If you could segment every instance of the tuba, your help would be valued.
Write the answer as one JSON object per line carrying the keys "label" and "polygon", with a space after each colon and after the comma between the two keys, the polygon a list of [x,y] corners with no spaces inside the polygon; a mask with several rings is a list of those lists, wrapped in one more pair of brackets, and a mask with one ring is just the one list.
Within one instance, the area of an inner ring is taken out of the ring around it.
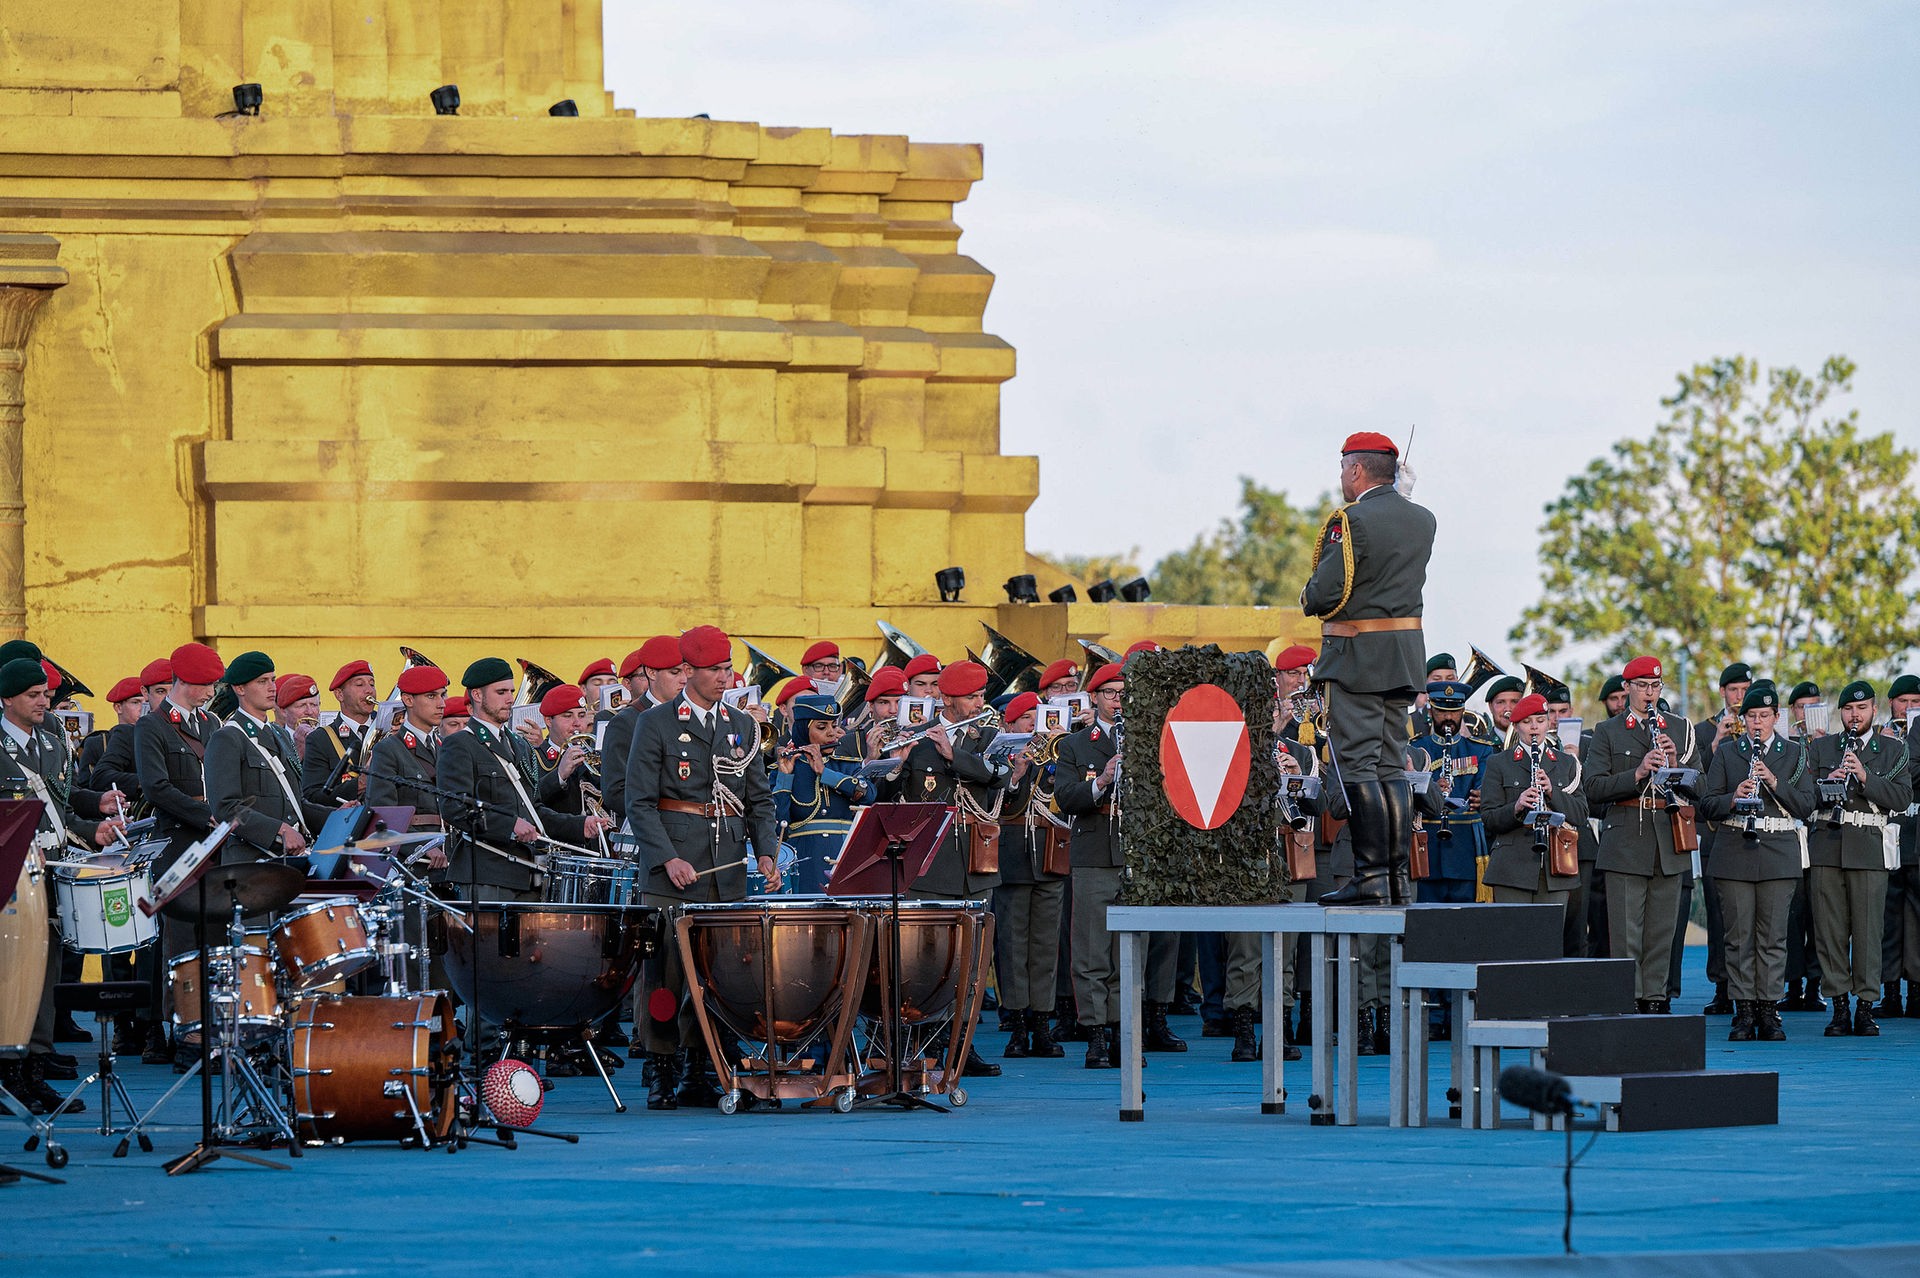
{"label": "tuba", "polygon": [[[1552,701],[1564,699],[1551,694],[1567,690],[1569,686],[1565,681],[1552,676],[1526,663],[1522,663],[1522,669],[1525,674],[1524,693],[1529,695],[1538,694],[1547,700]],[[1477,650],[1473,650],[1476,660],[1480,655]]]}
{"label": "tuba", "polygon": [[1508,673],[1476,646],[1470,646],[1470,660],[1466,668],[1460,672],[1460,679],[1476,692],[1487,683]]}
{"label": "tuba", "polygon": [[864,704],[865,692],[872,679],[863,661],[853,657],[843,657],[841,682],[836,697],[841,717],[846,719],[858,712]]}
{"label": "tuba", "polygon": [[1042,663],[996,630],[982,623],[988,638],[977,659],[988,670],[988,683],[984,693],[991,702],[1005,694],[1037,690],[1038,678],[1043,669]]}
{"label": "tuba", "polygon": [[873,667],[877,669],[891,666],[904,668],[913,658],[927,654],[929,650],[886,621],[880,619],[876,624],[884,639],[882,650]]}
{"label": "tuba", "polygon": [[46,663],[59,675],[61,681],[57,694],[54,698],[55,703],[75,697],[89,697],[97,695],[69,671],[50,659],[46,659]]}
{"label": "tuba", "polygon": [[[435,666],[434,662],[423,654],[407,645],[398,645],[407,669],[425,666]],[[387,699],[391,701],[400,695],[396,684],[396,689]]]}
{"label": "tuba", "polygon": [[1108,664],[1122,664],[1123,654],[1103,644],[1091,640],[1081,639],[1077,641],[1083,649],[1088,659],[1087,669],[1081,681],[1083,688],[1100,666]]}
{"label": "tuba", "polygon": [[785,680],[797,677],[796,672],[751,643],[743,643],[748,659],[746,667],[741,673],[742,684],[758,687],[764,698],[769,697],[775,687]]}
{"label": "tuba", "polygon": [[517,659],[523,670],[523,677],[516,698],[516,704],[537,704],[554,688],[565,685],[567,681],[526,659]]}

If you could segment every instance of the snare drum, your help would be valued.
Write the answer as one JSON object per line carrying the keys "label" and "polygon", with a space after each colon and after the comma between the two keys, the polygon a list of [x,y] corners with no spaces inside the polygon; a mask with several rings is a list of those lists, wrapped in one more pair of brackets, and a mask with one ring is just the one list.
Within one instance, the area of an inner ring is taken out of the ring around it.
{"label": "snare drum", "polygon": [[61,935],[67,948],[82,954],[110,955],[134,951],[156,939],[159,919],[141,912],[135,903],[151,897],[150,859],[138,857],[138,848],[131,851],[106,851],[76,860],[52,863],[49,868],[55,895]]}
{"label": "snare drum", "polygon": [[272,933],[279,966],[293,992],[312,992],[318,987],[353,974],[373,964],[377,957],[358,906],[351,899],[337,898],[318,902],[280,917]]}
{"label": "snare drum", "polygon": [[551,903],[621,905],[638,904],[639,890],[634,863],[620,859],[573,855],[557,855],[551,861],[546,888],[546,899]]}
{"label": "snare drum", "polygon": [[[239,948],[221,947],[210,949],[214,963],[228,967],[233,975],[212,983],[211,1008],[216,1025],[225,1026],[232,1014],[232,1002],[237,997],[240,1040],[255,1043],[271,1037],[280,1029],[281,1007],[266,948],[251,944]],[[197,1043],[200,1029],[202,965],[200,951],[189,951],[168,962],[168,970],[174,1010],[173,1018],[183,1040]]]}
{"label": "snare drum", "polygon": [[451,1007],[444,993],[432,991],[397,998],[305,997],[293,1003],[290,1055],[294,1117],[300,1137],[310,1140],[403,1139],[420,1137],[414,1111],[431,1139],[445,1137],[455,1119],[455,1070],[445,1048],[455,1040]]}

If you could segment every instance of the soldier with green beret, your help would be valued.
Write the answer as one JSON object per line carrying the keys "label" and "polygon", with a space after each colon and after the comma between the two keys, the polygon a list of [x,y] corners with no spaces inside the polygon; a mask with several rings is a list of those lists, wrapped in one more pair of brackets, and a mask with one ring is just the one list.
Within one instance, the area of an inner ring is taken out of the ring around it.
{"label": "soldier with green beret", "polygon": [[[1884,996],[1877,1010],[1878,1017],[1897,1016],[1920,1019],[1920,845],[1920,804],[1912,803],[1893,818],[1900,831],[1900,865],[1889,873],[1882,955]],[[1909,742],[1909,778],[1920,798],[1920,752],[1913,751],[1910,716],[1920,711],[1920,676],[1901,674],[1889,685],[1889,729]],[[1900,980],[1908,982],[1904,1007],[1900,1000]]]}
{"label": "soldier with green beret", "polygon": [[[1827,1011],[1827,1004],[1820,996],[1821,971],[1813,933],[1811,902],[1811,870],[1803,863],[1799,884],[1795,888],[1789,910],[1784,995],[1777,1004],[1779,1011]],[[1827,734],[1823,713],[1817,726],[1808,721],[1816,706],[1825,711],[1822,691],[1817,683],[1803,680],[1793,686],[1787,698],[1786,733],[1803,744]]]}
{"label": "soldier with green beret", "polygon": [[233,835],[219,849],[220,864],[232,864],[303,853],[334,807],[301,798],[301,762],[289,752],[290,738],[271,726],[270,718],[278,695],[273,662],[264,652],[250,651],[237,655],[227,666],[221,682],[232,689],[237,705],[227,722],[216,729],[207,741],[204,758],[206,798],[216,820],[233,823]]}

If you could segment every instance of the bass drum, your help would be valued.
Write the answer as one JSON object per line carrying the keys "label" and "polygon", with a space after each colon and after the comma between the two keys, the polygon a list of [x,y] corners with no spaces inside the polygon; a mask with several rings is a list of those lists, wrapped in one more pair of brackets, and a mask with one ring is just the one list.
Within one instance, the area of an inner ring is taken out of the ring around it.
{"label": "bass drum", "polygon": [[31,851],[0,914],[0,1051],[27,1048],[39,1007],[45,974],[49,917],[47,893],[37,848]]}
{"label": "bass drum", "polygon": [[299,1137],[308,1141],[419,1140],[422,1127],[433,1142],[445,1138],[455,1121],[456,1058],[449,1048],[457,1044],[450,1003],[444,993],[433,991],[397,998],[319,996],[301,998],[294,1003],[289,1043],[294,1119]]}

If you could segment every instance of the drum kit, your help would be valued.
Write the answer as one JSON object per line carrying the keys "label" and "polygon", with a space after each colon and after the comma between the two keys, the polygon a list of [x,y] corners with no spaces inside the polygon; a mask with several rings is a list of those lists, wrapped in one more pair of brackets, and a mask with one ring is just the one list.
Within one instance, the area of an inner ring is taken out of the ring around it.
{"label": "drum kit", "polygon": [[[788,897],[722,904],[689,904],[678,909],[674,933],[683,955],[696,1017],[722,1082],[722,1113],[792,1098],[845,1113],[862,1098],[879,1098],[901,1087],[915,1095],[943,1095],[957,1107],[968,1101],[959,1081],[984,995],[992,944],[993,918],[978,902],[917,900],[903,904],[886,897]],[[897,1053],[885,1025],[896,993],[900,1024]]]}

